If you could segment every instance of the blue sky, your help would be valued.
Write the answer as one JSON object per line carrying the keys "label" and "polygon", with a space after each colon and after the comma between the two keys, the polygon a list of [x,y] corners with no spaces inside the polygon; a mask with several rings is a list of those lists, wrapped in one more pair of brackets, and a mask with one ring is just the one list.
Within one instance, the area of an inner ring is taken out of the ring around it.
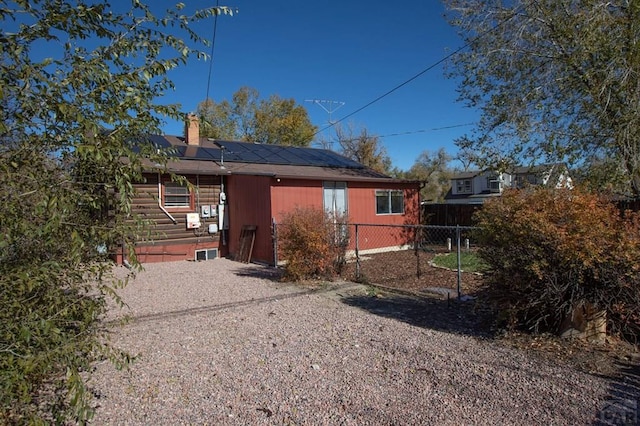
{"label": "blue sky", "polygon": [[[228,99],[242,86],[254,87],[265,98],[273,94],[292,99],[307,108],[313,123],[321,128],[326,127],[330,116],[319,106],[305,101],[311,99],[345,102],[332,116],[333,120],[341,119],[436,63],[463,44],[453,29],[443,18],[444,8],[438,0],[406,0],[393,3],[376,0],[279,0],[263,1],[233,0],[229,3],[220,0],[220,4],[237,8],[238,14],[218,18],[209,96],[216,101]],[[477,121],[477,113],[456,102],[456,83],[444,77],[442,66],[437,66],[408,84],[344,121],[367,129],[369,133],[380,136],[395,166],[407,170],[423,150],[435,151],[443,146],[451,155],[457,152],[452,140],[471,130],[471,126],[459,126]],[[209,62],[194,59],[171,74],[177,89],[167,95],[166,101],[181,103],[184,111],[195,111],[198,103],[206,98]],[[200,34],[208,38],[213,35],[213,18],[197,27]],[[170,122],[162,129],[168,134],[182,134],[182,123]],[[216,3],[209,0],[186,0],[187,8],[206,7]],[[327,130],[322,135],[329,137],[333,130]]]}

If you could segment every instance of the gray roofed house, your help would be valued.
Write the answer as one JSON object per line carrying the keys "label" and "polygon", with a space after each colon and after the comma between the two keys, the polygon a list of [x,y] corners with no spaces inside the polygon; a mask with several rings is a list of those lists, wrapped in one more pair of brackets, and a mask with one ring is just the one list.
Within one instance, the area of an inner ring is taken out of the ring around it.
{"label": "gray roofed house", "polygon": [[541,185],[559,188],[572,188],[572,181],[566,165],[562,163],[535,165],[530,167],[522,166],[516,167],[506,172],[497,172],[489,170],[479,171],[468,171],[456,174],[451,179],[451,188],[445,196],[445,204],[481,204],[492,198],[499,197],[505,188],[520,188],[530,185]]}

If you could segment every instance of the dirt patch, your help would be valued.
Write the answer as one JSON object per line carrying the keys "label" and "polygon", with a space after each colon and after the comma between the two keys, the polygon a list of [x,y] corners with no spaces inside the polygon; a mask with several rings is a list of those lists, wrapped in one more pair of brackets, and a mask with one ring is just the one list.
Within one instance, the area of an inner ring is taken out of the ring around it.
{"label": "dirt patch", "polygon": [[[432,289],[450,289],[452,294],[457,290],[458,282],[458,275],[456,271],[435,267],[431,263],[436,254],[431,252],[404,250],[363,256],[359,263],[359,275],[357,271],[358,264],[354,261],[347,263],[342,275],[347,279],[396,289],[420,292]],[[481,282],[481,275],[463,272],[460,282],[462,294],[474,294]]]}

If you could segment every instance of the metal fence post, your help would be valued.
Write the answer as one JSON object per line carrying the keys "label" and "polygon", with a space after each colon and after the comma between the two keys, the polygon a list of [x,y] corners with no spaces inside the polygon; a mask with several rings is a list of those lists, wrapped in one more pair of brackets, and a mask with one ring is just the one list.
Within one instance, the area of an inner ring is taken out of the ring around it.
{"label": "metal fence post", "polygon": [[277,224],[275,220],[272,220],[272,229],[273,247],[273,251],[274,267],[278,267],[278,241]]}
{"label": "metal fence post", "polygon": [[461,297],[461,237],[460,226],[456,224],[456,235],[457,257],[457,295],[459,301]]}
{"label": "metal fence post", "polygon": [[359,247],[359,225],[355,224],[355,246],[356,268],[356,279],[360,281],[360,268]]}
{"label": "metal fence post", "polygon": [[419,279],[421,277],[420,254],[421,249],[419,240],[423,237],[424,230],[420,224],[418,227],[413,229],[415,230],[414,241],[414,253],[416,257],[416,274]]}

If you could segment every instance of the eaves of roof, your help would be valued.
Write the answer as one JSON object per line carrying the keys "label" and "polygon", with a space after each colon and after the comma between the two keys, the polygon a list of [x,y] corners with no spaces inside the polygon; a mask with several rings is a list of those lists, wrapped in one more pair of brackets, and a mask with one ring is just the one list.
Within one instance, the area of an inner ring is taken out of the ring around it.
{"label": "eaves of roof", "polygon": [[418,182],[391,178],[385,175],[372,170],[364,168],[360,169],[311,166],[277,165],[241,163],[225,163],[225,167],[227,167],[232,175],[252,175],[271,176],[276,178],[291,179],[314,180],[366,181],[371,182],[402,183],[418,184]]}
{"label": "eaves of roof", "polygon": [[[334,180],[347,181],[378,182],[419,185],[419,181],[395,179],[369,169],[334,168],[330,167],[308,166],[278,165],[247,163],[229,162],[221,163],[213,161],[199,160],[169,160],[167,164],[167,170],[174,173],[185,174],[214,175],[240,175],[267,176],[277,178],[282,178],[308,180]],[[150,168],[159,166],[147,162],[146,167]]]}
{"label": "eaves of roof", "polygon": [[451,177],[452,180],[473,178],[479,174],[483,172],[479,171],[466,171],[468,172],[463,172],[456,174]]}

